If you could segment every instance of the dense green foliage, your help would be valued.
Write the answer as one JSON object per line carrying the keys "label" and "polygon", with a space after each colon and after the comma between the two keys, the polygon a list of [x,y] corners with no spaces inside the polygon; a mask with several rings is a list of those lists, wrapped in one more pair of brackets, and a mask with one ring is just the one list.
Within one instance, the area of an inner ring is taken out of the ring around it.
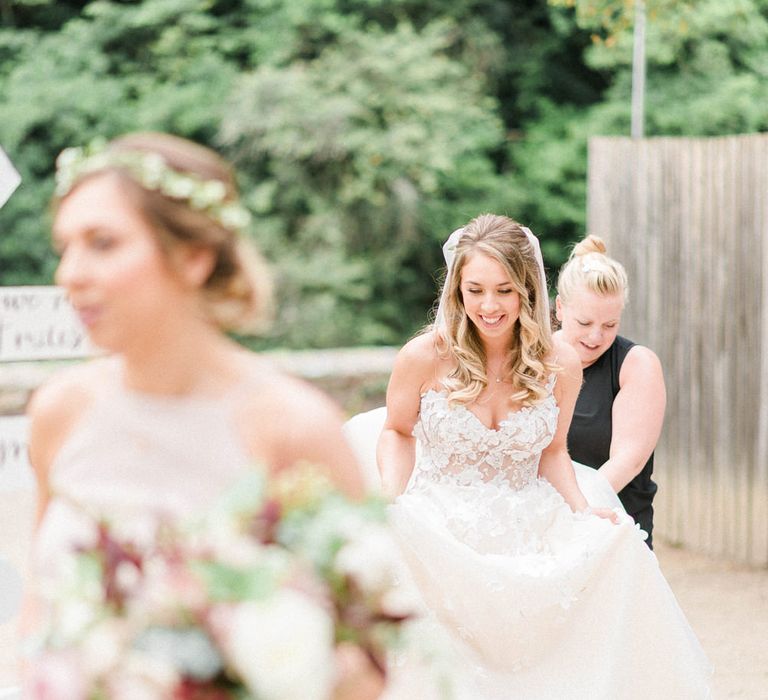
{"label": "dense green foliage", "polygon": [[[567,244],[584,233],[587,139],[591,134],[628,133],[631,80],[631,0],[275,0],[20,0],[0,0],[0,139],[25,181],[0,214],[0,284],[49,283],[56,260],[48,249],[48,213],[54,157],[63,147],[132,130],[166,130],[212,145],[236,162],[245,201],[255,214],[254,236],[276,268],[279,284],[278,316],[268,343],[301,347],[400,342],[426,321],[441,263],[439,244],[449,232],[483,210],[507,213],[530,225],[541,237],[550,272],[565,259]],[[768,130],[768,0],[648,0],[647,134],[705,135]]]}

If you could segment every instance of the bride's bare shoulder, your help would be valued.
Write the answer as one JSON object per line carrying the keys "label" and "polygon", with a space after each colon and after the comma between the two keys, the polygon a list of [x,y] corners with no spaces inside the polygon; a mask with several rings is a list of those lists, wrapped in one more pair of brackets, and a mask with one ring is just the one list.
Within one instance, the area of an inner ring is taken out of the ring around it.
{"label": "bride's bare shoulder", "polygon": [[315,407],[320,403],[325,404],[330,402],[322,392],[306,380],[295,374],[288,371],[275,361],[261,356],[255,356],[250,364],[246,382],[255,389],[251,394],[248,404],[255,407],[261,406],[266,410],[282,407],[294,407],[302,405],[306,402]]}
{"label": "bride's bare shoulder", "polygon": [[412,361],[429,362],[435,361],[439,356],[439,337],[437,331],[433,330],[429,330],[415,336],[403,345],[398,355],[401,355]]}
{"label": "bride's bare shoulder", "polygon": [[237,392],[239,404],[236,410],[236,426],[252,458],[263,462],[273,470],[291,468],[303,463],[313,464],[325,470],[332,480],[345,492],[356,497],[363,493],[362,479],[358,465],[342,431],[343,415],[340,407],[322,391],[303,379],[290,375],[265,357],[249,356],[243,382],[243,390]]}
{"label": "bride's bare shoulder", "polygon": [[443,355],[440,350],[440,342],[436,331],[431,330],[416,336],[407,342],[399,351],[395,361],[395,371],[407,370],[409,374],[424,374],[432,376],[436,368],[444,359]]}

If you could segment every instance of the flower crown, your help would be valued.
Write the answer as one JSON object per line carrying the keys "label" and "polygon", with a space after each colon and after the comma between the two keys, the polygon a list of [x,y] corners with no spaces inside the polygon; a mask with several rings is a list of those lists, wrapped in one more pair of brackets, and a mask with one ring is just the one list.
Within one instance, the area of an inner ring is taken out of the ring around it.
{"label": "flower crown", "polygon": [[140,151],[109,151],[105,141],[97,140],[85,147],[71,147],[62,151],[56,161],[56,196],[63,197],[69,193],[77,182],[85,175],[109,168],[118,168],[126,171],[139,184],[146,189],[158,192],[170,198],[186,200],[192,208],[204,213],[228,229],[242,230],[250,223],[251,215],[241,204],[227,200],[227,187],[221,180],[204,180],[193,175],[174,170],[160,154]]}

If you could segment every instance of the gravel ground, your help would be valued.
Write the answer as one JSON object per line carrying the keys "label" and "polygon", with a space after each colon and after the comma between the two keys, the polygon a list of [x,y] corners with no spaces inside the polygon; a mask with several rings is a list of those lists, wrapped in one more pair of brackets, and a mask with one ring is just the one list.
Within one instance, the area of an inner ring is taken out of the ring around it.
{"label": "gravel ground", "polygon": [[768,700],[768,570],[749,568],[654,542],[655,548],[662,570],[715,668],[714,699],[721,700],[736,698],[746,700]]}

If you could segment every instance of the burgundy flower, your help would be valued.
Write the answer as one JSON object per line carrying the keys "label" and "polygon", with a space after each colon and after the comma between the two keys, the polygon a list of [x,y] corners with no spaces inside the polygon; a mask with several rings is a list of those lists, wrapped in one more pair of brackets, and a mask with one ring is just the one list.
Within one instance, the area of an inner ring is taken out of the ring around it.
{"label": "burgundy flower", "polygon": [[252,517],[248,531],[249,534],[263,544],[272,544],[276,542],[276,538],[277,526],[282,516],[282,504],[273,498],[265,501],[261,510]]}
{"label": "burgundy flower", "polygon": [[200,681],[189,678],[183,678],[174,690],[172,700],[232,700],[233,696],[232,691],[219,685],[215,682],[207,681]]}

